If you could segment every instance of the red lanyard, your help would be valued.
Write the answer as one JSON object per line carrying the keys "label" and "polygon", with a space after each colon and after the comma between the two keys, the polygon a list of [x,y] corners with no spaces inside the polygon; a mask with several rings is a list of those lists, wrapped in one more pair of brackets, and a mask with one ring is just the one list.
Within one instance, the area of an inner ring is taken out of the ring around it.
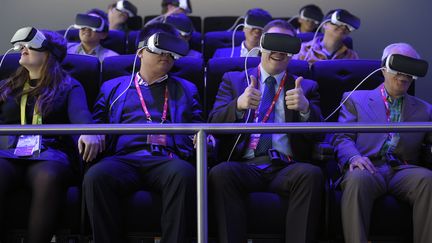
{"label": "red lanyard", "polygon": [[[150,122],[152,121],[151,116],[147,108],[138,82],[139,78],[139,74],[137,73],[134,80],[136,89],[142,106],[144,112],[146,116],[147,121]],[[161,124],[165,122],[167,117],[168,103],[168,88],[166,84],[165,90],[164,101],[163,112],[161,120]]]}
{"label": "red lanyard", "polygon": [[386,112],[387,122],[390,122],[391,121],[390,114],[389,102],[388,102],[385,90],[384,89],[384,85],[382,85],[380,91],[381,89],[381,94],[385,107]]}
{"label": "red lanyard", "polygon": [[[287,74],[285,71],[285,73],[280,84],[273,100],[271,104],[261,122],[261,123],[265,123],[269,118],[271,113],[272,112],[277,101],[281,92],[281,91],[284,86],[286,80]],[[258,83],[257,81],[258,87],[256,88],[259,88],[259,83],[261,82],[260,77],[261,77],[260,70],[260,66],[258,66],[258,70],[257,77]],[[254,120],[257,119],[259,111],[258,110],[260,109],[256,109],[255,111]]]}

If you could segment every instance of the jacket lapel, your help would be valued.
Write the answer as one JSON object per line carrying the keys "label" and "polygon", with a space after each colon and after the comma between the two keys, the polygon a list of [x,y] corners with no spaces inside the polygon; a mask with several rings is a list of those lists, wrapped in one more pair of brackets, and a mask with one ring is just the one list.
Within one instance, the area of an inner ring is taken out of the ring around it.
{"label": "jacket lapel", "polygon": [[177,116],[176,111],[178,110],[177,107],[177,90],[178,88],[174,79],[170,77],[169,77],[167,81],[168,89],[169,92],[168,103],[169,104],[168,109],[170,113],[171,118],[171,122],[173,123],[177,122]]}
{"label": "jacket lapel", "polygon": [[[122,113],[128,90],[126,92],[122,94],[122,95],[116,102],[113,106],[111,110],[111,111],[115,111],[115,113],[111,113],[111,118],[112,116],[113,123],[120,123]],[[118,97],[124,90],[129,89],[129,83],[130,83],[128,79],[126,79],[121,82],[116,90],[115,95],[112,99],[110,104],[112,104],[112,103],[116,97]]]}
{"label": "jacket lapel", "polygon": [[[287,91],[295,88],[295,80],[293,76],[287,73],[287,79],[284,86],[284,91],[279,95],[283,95],[284,98]],[[294,117],[295,111],[288,109],[284,103],[285,118],[285,122],[294,122]],[[283,100],[285,101],[285,97]]]}
{"label": "jacket lapel", "polygon": [[413,97],[409,95],[405,95],[403,105],[402,107],[401,122],[405,121],[409,121],[409,119],[416,110],[416,101]]}
{"label": "jacket lapel", "polygon": [[368,98],[368,103],[367,110],[365,107],[365,111],[372,121],[379,122],[387,122],[385,107],[382,97],[380,89],[381,89],[381,85],[372,91],[370,94]]}

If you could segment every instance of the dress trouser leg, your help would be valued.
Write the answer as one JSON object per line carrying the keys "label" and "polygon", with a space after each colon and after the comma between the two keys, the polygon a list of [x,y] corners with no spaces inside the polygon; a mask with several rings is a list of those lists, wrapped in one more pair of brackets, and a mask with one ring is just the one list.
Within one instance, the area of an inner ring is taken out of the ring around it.
{"label": "dress trouser leg", "polygon": [[316,230],[318,225],[321,208],[321,201],[323,185],[323,176],[320,168],[319,167],[304,163],[294,163],[279,171],[276,176],[272,181],[270,185],[270,190],[282,195],[286,195],[288,198],[288,208],[286,216],[286,223],[285,242],[294,243],[308,243],[315,242],[316,234]]}
{"label": "dress trouser leg", "polygon": [[113,157],[107,157],[90,168],[85,175],[83,187],[85,198],[91,226],[93,231],[94,243],[122,243],[126,241],[124,238],[123,215],[121,200],[139,188],[139,182],[138,169]]}
{"label": "dress trouser leg", "polygon": [[357,168],[351,172],[347,171],[341,184],[343,191],[341,202],[342,223],[345,241],[347,243],[366,243],[369,231],[371,213],[375,199],[386,192],[386,184],[383,176],[379,173],[375,173],[373,174],[366,170],[361,170]]}
{"label": "dress trouser leg", "polygon": [[264,190],[265,186],[261,175],[258,169],[252,166],[237,162],[224,162],[217,165],[211,169],[209,175],[210,195],[213,199],[216,210],[216,217],[218,229],[219,243],[243,243],[247,242],[246,228],[247,226],[246,199],[248,192]]}
{"label": "dress trouser leg", "polygon": [[402,166],[401,169],[397,170],[389,182],[389,187],[390,193],[394,194],[397,197],[408,201],[413,207],[413,211],[414,243],[432,242],[432,175],[432,171],[422,167],[407,165],[409,166]]}

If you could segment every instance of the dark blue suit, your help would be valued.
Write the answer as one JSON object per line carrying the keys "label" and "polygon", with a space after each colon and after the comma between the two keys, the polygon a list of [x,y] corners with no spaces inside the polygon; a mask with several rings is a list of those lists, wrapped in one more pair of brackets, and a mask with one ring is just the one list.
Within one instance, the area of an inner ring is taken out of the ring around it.
{"label": "dark blue suit", "polygon": [[[193,155],[193,146],[192,141],[187,135],[173,135],[174,144],[168,149],[174,153],[173,158],[166,154],[158,156],[152,155],[147,146],[143,146],[142,150],[119,154],[110,154],[89,169],[84,178],[84,188],[89,215],[94,234],[94,242],[125,242],[122,221],[121,203],[123,198],[144,187],[162,194],[163,210],[161,219],[162,233],[162,242],[185,242],[186,228],[190,226],[194,208],[195,185],[195,170],[193,165],[182,159],[191,159]],[[168,101],[169,119],[170,123],[187,123],[202,122],[202,113],[198,98],[197,88],[191,83],[179,78],[170,77],[165,81],[169,92]],[[128,87],[130,76],[125,76],[104,83],[95,105],[94,118],[99,123],[122,123],[122,118],[126,115],[128,102],[140,102],[127,99],[127,92],[117,100],[109,112],[109,107],[118,96]],[[119,136],[109,136],[108,141],[108,150],[113,152]],[[133,83],[130,91],[136,90]],[[152,97],[157,99],[162,97]]]}
{"label": "dark blue suit", "polygon": [[[319,215],[322,184],[322,174],[319,168],[307,163],[297,163],[282,166],[278,165],[263,169],[254,164],[261,163],[269,163],[269,156],[262,156],[249,160],[242,158],[248,148],[250,135],[242,135],[234,151],[230,161],[221,163],[210,170],[209,181],[215,202],[217,221],[219,233],[219,243],[246,243],[247,223],[246,200],[248,193],[260,191],[269,191],[288,197],[289,204],[286,214],[286,242],[314,242],[315,233]],[[244,91],[248,85],[246,79],[245,72],[229,72],[224,75],[217,95],[215,104],[209,116],[209,121],[216,123],[245,123],[246,114],[239,120],[237,114],[237,99]],[[294,159],[298,161],[309,161],[312,149],[313,135],[288,134]],[[304,93],[310,104],[310,113],[308,121],[321,121],[321,115],[319,104],[318,84],[311,80],[303,80],[302,87]],[[225,161],[238,135],[225,135],[220,137],[220,154]],[[300,121],[300,113],[289,109],[284,105],[285,122],[295,122]],[[284,89],[280,95],[285,95],[286,91],[295,88],[295,77],[288,74]],[[248,74],[257,77],[257,68],[249,70]],[[252,114],[248,122],[252,122],[253,116]]]}

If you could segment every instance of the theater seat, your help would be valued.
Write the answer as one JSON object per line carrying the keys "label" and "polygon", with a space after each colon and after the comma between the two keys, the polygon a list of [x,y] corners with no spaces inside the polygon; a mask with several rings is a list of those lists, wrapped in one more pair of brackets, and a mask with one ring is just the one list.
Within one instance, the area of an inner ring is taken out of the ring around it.
{"label": "theater seat", "polygon": [[[238,18],[240,16],[212,16],[208,17],[205,17],[203,21],[203,32],[204,34],[209,32],[220,31],[225,31],[232,27],[235,22]],[[242,21],[238,22],[242,24]]]}
{"label": "theater seat", "polygon": [[[126,53],[126,35],[123,31],[111,30],[110,30],[107,38],[101,41],[101,45],[106,48],[116,52],[121,55]],[[66,38],[68,42],[80,42],[79,35],[79,30],[77,29],[71,29],[68,33]],[[61,30],[57,31],[57,32],[63,35],[64,35],[65,31],[66,30]]]}
{"label": "theater seat", "polygon": [[[81,214],[81,175],[73,185],[68,188],[64,206],[56,234],[56,238],[57,242],[77,242],[81,240],[82,219]],[[99,61],[96,57],[69,54],[63,62],[62,66],[68,73],[82,84],[86,92],[87,99],[90,109],[98,92],[100,74],[100,66]],[[10,194],[9,199],[5,204],[5,221],[11,234],[8,242],[19,242],[24,239],[26,235],[25,230],[27,227],[31,196],[30,188],[20,188]],[[0,69],[0,78],[3,79],[8,77],[19,67],[20,53],[14,53],[6,56],[3,65]]]}
{"label": "theater seat", "polygon": [[[224,48],[231,47],[232,45],[232,31],[217,31],[213,32],[209,32],[204,34],[203,45],[203,50],[204,48],[203,55],[205,60],[207,60],[211,58],[216,50],[220,48]],[[242,31],[236,31],[235,35],[235,39],[234,46],[239,46],[244,39],[245,39],[244,32]]]}
{"label": "theater seat", "polygon": [[[312,79],[318,82],[319,87],[321,111],[324,117],[327,117],[333,110],[337,108],[340,103],[343,93],[351,90],[364,78],[370,73],[380,67],[380,61],[376,60],[329,60],[327,61],[319,61],[313,64],[311,68],[312,74]],[[374,89],[384,81],[380,70],[376,74],[371,77],[358,88],[361,90],[367,90]],[[338,116],[338,112],[327,121],[337,121]]]}

